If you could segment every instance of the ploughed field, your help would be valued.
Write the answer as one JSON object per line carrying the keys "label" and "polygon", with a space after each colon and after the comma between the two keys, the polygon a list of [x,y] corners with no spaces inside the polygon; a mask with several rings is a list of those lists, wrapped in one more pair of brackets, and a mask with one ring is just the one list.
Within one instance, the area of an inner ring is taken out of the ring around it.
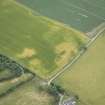
{"label": "ploughed field", "polygon": [[73,56],[75,56],[81,48],[88,40],[88,38],[84,36],[84,34],[66,26],[58,22],[52,20],[40,15],[39,15],[35,10],[33,15],[33,11],[30,9],[13,0],[0,0],[0,53],[9,57],[15,60],[19,63],[30,69],[32,72],[36,73],[40,76],[46,78],[50,76],[54,73],[55,73],[72,59]]}
{"label": "ploughed field", "polygon": [[69,92],[73,92],[75,94],[79,96],[80,100],[79,105],[104,105],[105,103],[105,70],[105,31],[94,43],[80,59],[80,60],[71,67],[71,69],[66,72],[56,80],[55,81],[56,83],[61,85],[63,87]]}
{"label": "ploughed field", "polygon": [[41,14],[42,14],[51,18],[59,21],[75,28],[84,32],[88,32],[90,31],[100,24],[105,21],[105,0],[15,0],[27,6],[28,7],[33,8],[31,9],[36,10]]}

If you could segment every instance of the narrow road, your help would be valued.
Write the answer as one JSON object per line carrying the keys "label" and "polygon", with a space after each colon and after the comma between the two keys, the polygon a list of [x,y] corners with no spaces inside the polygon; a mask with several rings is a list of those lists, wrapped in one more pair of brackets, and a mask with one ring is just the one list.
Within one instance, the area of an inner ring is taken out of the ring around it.
{"label": "narrow road", "polygon": [[[69,70],[72,65],[79,60],[79,58],[87,51],[83,49],[76,55],[78,56],[75,56],[75,57],[71,62],[67,64],[61,69],[60,69],[58,73],[57,73],[53,76],[52,77],[48,82],[48,84],[49,86],[52,81],[53,81],[62,74],[66,71]],[[98,33],[94,33],[96,34],[95,37],[94,37],[87,43],[86,47],[87,49],[90,45],[91,47],[92,42],[93,44],[95,40],[105,31],[105,27],[103,27]]]}
{"label": "narrow road", "polygon": [[58,105],[62,105],[62,100],[63,102],[64,95],[60,95],[60,100]]}

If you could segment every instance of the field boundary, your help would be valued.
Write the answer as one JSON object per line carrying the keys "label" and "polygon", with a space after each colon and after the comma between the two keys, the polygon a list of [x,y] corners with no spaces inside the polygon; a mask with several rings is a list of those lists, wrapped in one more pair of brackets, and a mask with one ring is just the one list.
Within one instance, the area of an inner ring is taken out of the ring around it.
{"label": "field boundary", "polygon": [[50,85],[52,82],[53,81],[61,75],[66,71],[69,69],[67,68],[70,68],[74,63],[78,61],[81,56],[86,52],[87,48],[91,46],[94,42],[105,30],[105,22],[101,24],[104,24],[102,28],[102,29],[99,30],[98,28],[98,33],[96,29],[95,32],[92,34],[95,34],[93,38],[89,40],[89,42],[83,47],[85,48],[82,48],[80,52],[75,56],[71,62],[67,64],[55,74],[48,80],[47,84]]}
{"label": "field boundary", "polygon": [[9,94],[17,89],[21,86],[30,81],[34,78],[33,74],[32,77],[28,78],[28,79],[17,84],[11,87],[7,90],[4,92],[0,94],[0,98],[1,98]]}
{"label": "field boundary", "polygon": [[15,61],[8,57],[2,54],[0,54],[0,67],[1,69],[5,69],[10,70],[11,73],[13,73],[12,76],[8,77],[4,77],[0,79],[0,82],[3,82],[11,80],[16,78],[20,78],[21,76],[29,73],[30,74],[30,78],[29,76],[26,80],[24,80],[19,83],[18,83],[15,85],[11,87],[7,90],[0,94],[0,98],[7,95],[8,94],[17,89],[17,88],[25,83],[26,83],[34,78],[36,74],[31,72],[30,70],[24,67]]}

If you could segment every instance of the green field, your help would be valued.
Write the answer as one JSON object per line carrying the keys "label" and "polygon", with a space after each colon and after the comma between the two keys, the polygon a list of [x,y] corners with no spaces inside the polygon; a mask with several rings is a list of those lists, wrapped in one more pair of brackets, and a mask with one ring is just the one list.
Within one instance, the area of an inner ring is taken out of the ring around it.
{"label": "green field", "polygon": [[72,58],[79,50],[81,46],[87,42],[88,38],[84,36],[84,34],[75,30],[71,28],[69,28],[55,21],[53,21],[45,17],[41,16],[36,12],[35,11],[33,15],[31,10],[16,2],[12,0],[0,0],[0,53],[5,55],[15,60],[26,67],[30,68],[32,71],[36,73],[42,77],[46,77],[46,78],[58,70]]}
{"label": "green field", "polygon": [[[85,46],[90,39],[86,37],[85,33],[90,31],[100,24],[105,20],[105,13],[104,15],[105,7],[105,1],[103,0],[98,1],[94,0],[0,0],[0,54],[4,55],[10,58],[11,61],[10,67],[13,62],[22,65],[23,69],[28,68],[31,72],[26,71],[26,72],[22,73],[20,77],[14,77],[9,79],[4,77],[8,77],[15,76],[9,68],[3,71],[1,66],[0,71],[0,79],[4,78],[5,81],[0,82],[0,101],[0,105],[58,105],[58,94],[55,95],[55,89],[56,91],[55,87],[46,86],[44,79],[48,80],[54,74],[55,74],[60,70],[67,64],[73,60],[73,59],[79,52],[83,47],[86,52],[71,68],[55,80],[54,83],[56,83],[58,87],[63,89],[69,94],[68,96],[74,95],[79,96],[79,100],[77,105],[105,105],[105,60],[105,32],[96,40],[90,48],[86,48]],[[2,61],[1,57],[1,65],[6,63],[10,63],[9,61]],[[31,73],[35,73],[37,75],[32,75]],[[75,29],[77,29],[83,32],[80,32]],[[4,92],[4,97],[1,96]],[[76,27],[74,29],[70,27]],[[53,91],[49,89],[54,89]]]}
{"label": "green field", "polygon": [[33,10],[37,10],[40,14],[44,15],[61,22],[73,27],[84,32],[88,32],[90,31],[100,24],[104,21],[105,21],[105,0],[15,0],[18,1],[23,4],[33,9]]}
{"label": "green field", "polygon": [[12,92],[4,97],[0,98],[0,105],[56,105],[55,102],[55,97],[47,92],[48,91],[41,91],[39,88],[39,86],[40,80],[39,80],[35,78],[35,79],[30,81],[25,84],[22,85]]}
{"label": "green field", "polygon": [[76,94],[80,97],[80,101],[83,103],[78,105],[105,105],[105,31],[94,43],[80,59],[70,70],[70,71],[65,72],[63,75],[58,78],[55,82],[59,84],[63,87],[68,91],[70,92],[74,92]]}
{"label": "green field", "polygon": [[0,69],[0,79],[10,77],[14,75],[11,71],[10,73],[10,70],[6,69]]}
{"label": "green field", "polygon": [[33,76],[30,74],[25,74],[21,76],[13,79],[7,80],[3,82],[0,82],[0,95],[6,92],[7,91],[9,91],[7,90],[11,88],[14,87],[22,82],[26,81]]}

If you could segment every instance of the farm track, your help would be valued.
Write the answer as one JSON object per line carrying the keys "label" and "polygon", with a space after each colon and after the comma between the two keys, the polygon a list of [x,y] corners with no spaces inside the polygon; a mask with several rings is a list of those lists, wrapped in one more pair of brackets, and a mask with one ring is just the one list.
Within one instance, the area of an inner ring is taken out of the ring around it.
{"label": "farm track", "polygon": [[80,51],[78,55],[74,57],[74,58],[70,63],[66,64],[63,68],[58,71],[60,72],[58,72],[51,77],[48,81],[47,84],[50,85],[50,83],[60,76],[61,75],[66,71],[68,70],[68,68],[72,67],[74,63],[78,61],[81,56],[85,53],[87,48],[89,48],[95,41],[105,30],[105,23],[103,23],[103,26],[101,30],[97,29],[99,30],[98,33],[96,29],[93,34],[95,34],[91,36],[94,36],[85,46],[86,49],[83,49]]}

